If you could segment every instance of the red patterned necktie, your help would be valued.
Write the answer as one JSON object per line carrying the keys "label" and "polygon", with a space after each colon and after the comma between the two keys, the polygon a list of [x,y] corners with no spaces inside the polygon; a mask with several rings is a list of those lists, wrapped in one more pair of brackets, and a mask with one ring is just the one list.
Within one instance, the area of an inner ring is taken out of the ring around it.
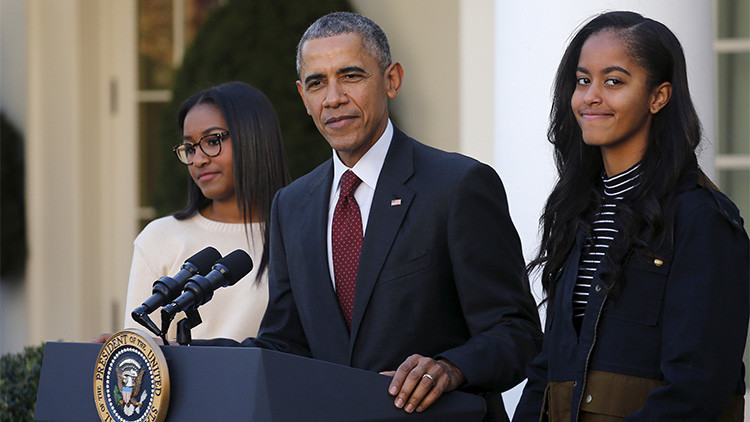
{"label": "red patterned necktie", "polygon": [[356,280],[363,236],[360,210],[353,193],[362,181],[350,170],[347,170],[342,176],[340,184],[340,195],[334,210],[332,225],[332,251],[335,283],[337,297],[348,326],[351,330],[351,324]]}

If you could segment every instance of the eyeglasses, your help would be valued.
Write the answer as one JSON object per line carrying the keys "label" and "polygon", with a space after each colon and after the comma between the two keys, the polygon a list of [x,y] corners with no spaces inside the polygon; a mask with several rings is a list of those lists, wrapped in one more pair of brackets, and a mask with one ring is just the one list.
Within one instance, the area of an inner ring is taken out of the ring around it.
{"label": "eyeglasses", "polygon": [[173,150],[180,161],[186,165],[190,165],[193,163],[197,145],[205,155],[209,157],[217,157],[221,152],[221,144],[225,137],[229,136],[229,131],[225,131],[223,132],[213,133],[201,137],[197,143],[183,143],[174,147]]}

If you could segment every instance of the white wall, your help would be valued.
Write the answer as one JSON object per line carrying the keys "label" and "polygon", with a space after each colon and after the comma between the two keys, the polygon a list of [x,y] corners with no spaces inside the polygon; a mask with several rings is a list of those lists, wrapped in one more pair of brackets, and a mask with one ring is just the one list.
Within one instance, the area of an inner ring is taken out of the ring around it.
{"label": "white wall", "polygon": [[492,142],[495,125],[494,119],[495,113],[494,88],[495,84],[494,69],[495,63],[494,56],[496,52],[494,34],[495,27],[494,16],[494,0],[470,0],[459,2],[459,49],[458,53],[459,71],[459,90],[458,94],[459,112],[458,116],[460,152],[486,163],[493,164],[495,142]]}
{"label": "white wall", "polygon": [[[578,27],[594,15],[609,10],[633,10],[663,23],[671,29],[682,43],[686,56],[691,93],[704,128],[705,148],[700,158],[701,164],[710,176],[713,172],[714,118],[712,28],[712,4],[710,0],[683,1],[677,0],[646,1],[630,0],[604,0],[596,2],[577,0],[558,2],[539,0],[513,1],[495,0],[495,166],[506,185],[512,217],[521,237],[527,262],[536,254],[539,244],[538,221],[547,196],[556,177],[552,155],[552,149],[546,139],[547,122],[551,103],[551,88],[557,66],[569,39]],[[505,394],[506,408],[514,410],[520,388]],[[531,281],[537,298],[541,298],[540,284],[537,278]]]}

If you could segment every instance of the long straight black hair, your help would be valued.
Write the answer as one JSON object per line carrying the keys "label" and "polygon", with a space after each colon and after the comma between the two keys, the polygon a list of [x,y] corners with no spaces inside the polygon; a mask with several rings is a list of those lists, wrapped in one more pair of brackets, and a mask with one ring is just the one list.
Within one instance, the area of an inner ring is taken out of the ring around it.
{"label": "long straight black hair", "polygon": [[529,272],[542,266],[542,284],[548,300],[552,300],[558,276],[575,242],[577,233],[582,230],[590,234],[590,222],[599,204],[601,196],[601,176],[604,170],[600,147],[585,145],[571,105],[571,98],[576,87],[576,70],[583,45],[590,36],[610,30],[624,41],[631,56],[648,74],[648,90],[652,90],[664,82],[672,83],[671,100],[653,117],[647,147],[641,160],[639,185],[631,192],[632,199],[618,206],[620,221],[619,233],[603,262],[600,270],[611,286],[619,277],[622,264],[631,249],[647,249],[649,244],[661,244],[672,239],[673,205],[678,180],[688,172],[698,172],[695,150],[701,140],[701,126],[689,93],[685,60],[681,45],[673,33],[661,23],[632,12],[617,11],[600,14],[584,25],[573,37],[563,56],[555,78],[548,139],[554,145],[554,156],[559,178],[547,201],[540,223],[542,227],[542,241],[538,256],[528,266]]}
{"label": "long straight black hair", "polygon": [[[188,98],[181,106],[177,116],[179,132],[183,133],[185,117],[192,108],[201,104],[213,104],[220,110],[228,126],[232,149],[235,192],[239,210],[245,222],[250,223],[253,215],[258,215],[264,247],[258,273],[259,278],[268,264],[268,249],[265,245],[268,238],[268,233],[271,204],[275,193],[287,184],[289,179],[279,123],[276,113],[271,103],[262,92],[242,82],[233,81],[201,91]],[[181,220],[187,219],[208,206],[212,201],[202,194],[202,191],[188,174],[188,202],[185,208],[173,214],[176,219]]]}

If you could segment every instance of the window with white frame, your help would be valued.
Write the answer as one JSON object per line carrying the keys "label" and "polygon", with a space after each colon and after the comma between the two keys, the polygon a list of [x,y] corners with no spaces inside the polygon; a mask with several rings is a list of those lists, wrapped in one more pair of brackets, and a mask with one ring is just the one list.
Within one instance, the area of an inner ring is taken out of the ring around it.
{"label": "window with white frame", "polygon": [[750,216],[750,0],[715,0],[716,18],[714,47],[716,60],[717,147],[716,156],[716,166],[718,173],[718,186],[738,205],[745,221],[746,230]]}
{"label": "window with white frame", "polygon": [[138,86],[137,99],[138,103],[139,191],[139,224],[141,228],[157,215],[151,205],[152,192],[155,182],[157,167],[160,154],[171,154],[171,151],[161,151],[158,143],[153,141],[159,136],[159,126],[162,109],[171,100],[174,70],[181,63],[184,51],[194,37],[200,25],[211,11],[222,3],[222,0],[139,0],[137,4],[137,16]]}
{"label": "window with white frame", "polygon": [[[744,219],[746,231],[750,226],[750,158],[750,0],[714,0],[715,29],[714,46],[716,62],[717,149],[716,154],[716,164],[719,188],[731,198],[739,208]],[[746,367],[750,367],[750,348],[746,347],[744,362]],[[750,374],[746,374],[746,383],[750,382]]]}

